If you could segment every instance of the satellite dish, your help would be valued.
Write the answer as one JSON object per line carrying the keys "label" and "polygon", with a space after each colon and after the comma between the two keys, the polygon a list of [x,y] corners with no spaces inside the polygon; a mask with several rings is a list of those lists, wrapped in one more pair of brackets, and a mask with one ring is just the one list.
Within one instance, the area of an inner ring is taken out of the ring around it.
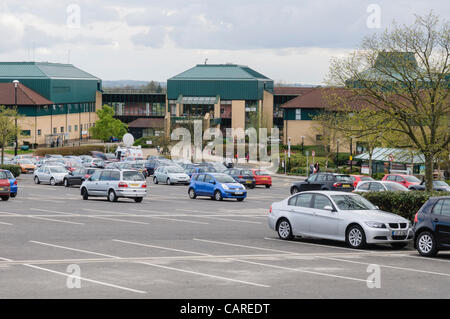
{"label": "satellite dish", "polygon": [[134,138],[132,134],[131,134],[128,133],[123,136],[123,142],[125,145],[125,146],[129,147],[133,146],[134,142]]}

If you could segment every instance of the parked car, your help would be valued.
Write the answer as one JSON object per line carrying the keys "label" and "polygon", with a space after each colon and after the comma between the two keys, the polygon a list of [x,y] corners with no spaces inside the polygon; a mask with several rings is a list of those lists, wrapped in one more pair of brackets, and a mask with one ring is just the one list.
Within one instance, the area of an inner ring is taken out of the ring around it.
{"label": "parked car", "polygon": [[414,246],[422,256],[429,257],[435,256],[440,250],[450,250],[450,196],[445,196],[441,197],[433,197],[428,200],[415,215],[414,224],[415,237],[414,240]]}
{"label": "parked car", "polygon": [[360,182],[354,191],[357,192],[369,192],[390,191],[396,192],[399,191],[409,191],[409,189],[404,186],[400,184],[395,182],[381,181],[370,181],[366,182]]}
{"label": "parked car", "polygon": [[[433,190],[435,191],[439,191],[450,192],[450,186],[444,181],[435,180],[434,182],[433,180]],[[417,185],[413,185],[409,186],[409,189],[412,190],[424,191],[426,188],[426,186],[425,181],[422,181],[421,183]]]}
{"label": "parked car", "polygon": [[341,241],[346,242],[350,248],[361,249],[367,244],[390,244],[395,248],[404,248],[413,238],[412,224],[406,219],[398,215],[382,211],[358,194],[330,191],[309,191],[293,195],[280,202],[272,203],[268,219],[269,228],[278,232],[279,237],[284,240],[290,240],[297,236],[303,236]]}
{"label": "parked car", "polygon": [[34,177],[33,177],[36,184],[44,183],[48,183],[52,185],[53,186],[58,184],[62,184],[65,176],[66,176],[68,172],[64,167],[60,166],[48,166],[46,165],[41,167],[34,172]]}
{"label": "parked car", "polygon": [[358,184],[362,181],[374,181],[374,179],[372,177],[364,175],[350,175],[350,177],[353,181],[353,185],[355,189],[356,188]]}
{"label": "parked car", "polygon": [[249,169],[239,168],[231,168],[226,170],[222,173],[229,175],[235,179],[238,183],[242,184],[246,187],[252,189],[254,188],[256,184],[256,180],[252,173]]}
{"label": "parked car", "polygon": [[154,174],[155,170],[160,166],[165,166],[163,165],[169,166],[174,165],[171,161],[165,158],[159,158],[157,159],[152,159],[148,160],[145,164],[145,166],[147,170],[147,176],[155,175]]}
{"label": "parked car", "polygon": [[85,161],[83,165],[86,167],[99,168],[103,168],[105,167],[105,163],[102,159],[98,158],[92,158],[92,159]]}
{"label": "parked car", "polygon": [[220,173],[199,173],[201,174],[194,175],[189,186],[188,193],[190,198],[194,199],[198,196],[207,196],[219,201],[223,200],[225,198],[235,198],[239,201],[243,201],[247,197],[247,192],[244,186],[237,182],[235,179],[228,175]]}
{"label": "parked car", "polygon": [[10,196],[10,183],[9,178],[5,171],[0,170],[0,198],[4,201],[5,201],[9,200]]}
{"label": "parked car", "polygon": [[15,197],[17,196],[18,190],[18,184],[16,179],[12,173],[8,170],[0,170],[1,173],[3,171],[8,179],[10,184],[10,197],[14,198]]}
{"label": "parked car", "polygon": [[293,194],[300,192],[314,190],[328,190],[337,191],[352,192],[354,189],[352,180],[349,175],[344,174],[328,173],[317,173],[312,175],[304,181],[298,182],[293,183],[290,189],[290,193]]}
{"label": "parked car", "polygon": [[169,185],[180,183],[187,185],[189,185],[190,181],[190,177],[184,171],[181,167],[177,166],[159,166],[154,173],[153,182],[156,184],[163,182]]}
{"label": "parked car", "polygon": [[187,175],[191,178],[194,174],[205,173],[215,173],[217,172],[215,168],[211,167],[204,166],[202,167],[195,167],[188,169],[186,169],[184,170]]}
{"label": "parked car", "polygon": [[417,178],[415,176],[409,175],[392,174],[388,174],[384,176],[382,180],[385,181],[391,181],[399,183],[408,188],[413,185],[417,185],[421,183],[421,181]]}
{"label": "parked car", "polygon": [[97,169],[93,168],[80,168],[72,172],[70,172],[64,177],[63,182],[63,183],[65,187],[69,187],[73,185],[80,185],[94,173]]}
{"label": "parked car", "polygon": [[255,184],[258,185],[263,185],[267,188],[270,188],[272,185],[272,179],[270,174],[268,171],[259,169],[252,169],[251,171],[255,179]]}
{"label": "parked car", "polygon": [[134,170],[96,170],[92,176],[91,176],[83,182],[80,188],[83,200],[86,200],[90,197],[106,197],[111,202],[116,202],[120,198],[132,198],[136,202],[142,202],[147,192],[147,185],[144,176],[140,173]]}
{"label": "parked car", "polygon": [[30,159],[26,158],[22,158],[17,160],[17,163],[20,167],[22,173],[33,173],[36,168],[36,166]]}

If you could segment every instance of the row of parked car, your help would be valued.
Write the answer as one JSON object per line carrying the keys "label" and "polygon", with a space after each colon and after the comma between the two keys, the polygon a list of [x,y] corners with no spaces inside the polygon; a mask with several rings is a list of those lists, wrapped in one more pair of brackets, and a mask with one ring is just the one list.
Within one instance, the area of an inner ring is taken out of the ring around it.
{"label": "row of parked car", "polygon": [[[318,173],[312,175],[304,181],[293,183],[290,189],[291,194],[304,191],[317,190],[326,190],[350,192],[387,191],[408,191],[413,190],[422,191],[426,189],[425,181],[420,181],[417,177],[410,175],[386,174],[381,181],[377,181],[368,176],[360,175],[351,175],[332,173]],[[433,189],[436,191],[450,192],[450,186],[444,181],[433,181]]]}

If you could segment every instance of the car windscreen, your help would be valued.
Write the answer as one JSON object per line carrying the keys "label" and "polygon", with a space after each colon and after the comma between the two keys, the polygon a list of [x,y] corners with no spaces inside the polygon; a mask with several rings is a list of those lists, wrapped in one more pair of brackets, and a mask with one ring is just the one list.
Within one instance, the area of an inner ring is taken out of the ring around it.
{"label": "car windscreen", "polygon": [[236,183],[236,182],[231,176],[227,175],[214,175],[215,178],[218,183]]}
{"label": "car windscreen", "polygon": [[123,180],[126,181],[145,181],[144,177],[141,173],[133,171],[124,171],[123,174]]}
{"label": "car windscreen", "polygon": [[18,161],[20,162],[18,163],[23,164],[32,164],[31,160],[27,159],[22,159]]}
{"label": "car windscreen", "polygon": [[418,183],[420,183],[420,180],[414,176],[404,176],[404,179],[409,182]]}
{"label": "car windscreen", "polygon": [[0,179],[9,179],[6,173],[7,172],[2,172],[4,171],[0,172]]}
{"label": "car windscreen", "polygon": [[241,175],[246,176],[247,176],[251,175],[252,177],[252,174],[250,170],[241,170]]}
{"label": "car windscreen", "polygon": [[363,176],[359,179],[361,179],[361,181],[373,181],[374,179],[368,176]]}
{"label": "car windscreen", "polygon": [[447,187],[449,186],[446,182],[442,181],[433,181],[433,186],[442,187]]}
{"label": "car windscreen", "polygon": [[407,188],[400,184],[396,183],[387,183],[383,184],[385,185],[388,191],[404,191],[408,190]]}
{"label": "car windscreen", "polygon": [[49,168],[52,174],[53,173],[67,173],[67,170],[63,167],[52,167],[50,168]]}
{"label": "car windscreen", "polygon": [[167,172],[170,173],[184,173],[184,170],[180,167],[167,167]]}
{"label": "car windscreen", "polygon": [[260,176],[269,176],[270,174],[271,173],[265,170],[256,170],[255,173],[255,175]]}
{"label": "car windscreen", "polygon": [[336,175],[336,177],[335,175],[336,181],[341,182],[352,183],[352,180],[349,175]]}
{"label": "car windscreen", "polygon": [[376,207],[371,203],[362,197],[358,195],[331,195],[331,197],[337,206],[340,210],[376,210]]}
{"label": "car windscreen", "polygon": [[4,172],[6,175],[8,179],[14,179],[14,178],[13,174],[9,171],[4,171]]}

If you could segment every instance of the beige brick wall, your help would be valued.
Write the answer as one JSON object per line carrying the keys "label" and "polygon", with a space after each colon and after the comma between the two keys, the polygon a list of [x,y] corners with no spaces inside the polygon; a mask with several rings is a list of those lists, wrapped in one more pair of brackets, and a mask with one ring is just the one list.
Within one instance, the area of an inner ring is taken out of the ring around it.
{"label": "beige brick wall", "polygon": [[265,127],[270,130],[273,126],[273,115],[274,95],[267,91],[264,91],[263,96],[262,106],[261,127]]}
{"label": "beige brick wall", "polygon": [[243,100],[233,100],[232,103],[232,120],[231,124],[232,128],[240,128],[245,129],[245,101]]}

